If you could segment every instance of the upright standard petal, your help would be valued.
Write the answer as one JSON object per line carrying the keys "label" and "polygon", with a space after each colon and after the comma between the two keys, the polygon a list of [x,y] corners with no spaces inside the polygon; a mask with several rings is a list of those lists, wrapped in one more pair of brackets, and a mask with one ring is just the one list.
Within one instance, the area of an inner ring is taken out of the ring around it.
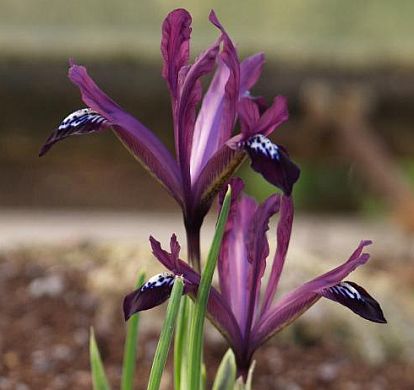
{"label": "upright standard petal", "polygon": [[261,75],[265,59],[265,58],[263,53],[258,53],[243,60],[240,65],[240,97],[244,97],[256,83]]}
{"label": "upright standard petal", "polygon": [[367,262],[369,258],[368,253],[362,253],[364,247],[371,244],[371,241],[362,241],[358,247],[346,262],[332,270],[306,283],[300,287],[287,294],[283,297],[261,317],[260,321],[255,326],[252,332],[254,339],[252,346],[253,350],[273,335],[291,322],[312,306],[323,295],[325,290],[340,283],[343,279],[359,266]]}
{"label": "upright standard petal", "polygon": [[190,14],[184,9],[176,9],[168,14],[162,25],[162,30],[161,51],[164,61],[162,72],[162,76],[167,82],[173,100],[173,104],[178,95],[178,77],[180,69],[188,63],[189,55],[189,50],[191,30],[191,25],[192,19]]}
{"label": "upright standard petal", "polygon": [[79,87],[84,102],[89,108],[103,117],[110,123],[116,134],[124,144],[131,152],[167,189],[181,205],[183,201],[181,178],[177,164],[163,144],[159,141],[155,135],[132,116],[126,112],[103,92],[99,88],[89,76],[85,67],[72,64],[69,71],[69,76],[72,82]]}
{"label": "upright standard petal", "polygon": [[210,14],[210,21],[220,30],[222,34],[220,39],[223,43],[223,49],[218,58],[218,66],[215,75],[205,96],[195,124],[194,137],[191,154],[191,172],[192,182],[196,179],[203,168],[211,157],[230,137],[236,118],[236,109],[239,96],[240,73],[238,56],[235,48],[230,38],[218,20],[213,10]]}

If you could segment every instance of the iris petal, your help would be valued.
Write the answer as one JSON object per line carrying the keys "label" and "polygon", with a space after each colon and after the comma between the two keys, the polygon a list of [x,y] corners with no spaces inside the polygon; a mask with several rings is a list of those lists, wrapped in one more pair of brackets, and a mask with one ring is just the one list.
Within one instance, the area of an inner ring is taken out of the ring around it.
{"label": "iris petal", "polygon": [[72,135],[79,135],[97,132],[104,130],[111,126],[111,124],[108,120],[98,113],[88,108],[84,108],[76,111],[67,116],[61,123],[52,133],[47,139],[45,143],[42,147],[39,153],[39,157],[45,155],[55,143]]}
{"label": "iris petal", "polygon": [[344,281],[322,291],[321,295],[325,297],[341,304],[347,307],[355,313],[368,320],[380,323],[386,323],[382,310],[379,304],[365,289],[353,282],[348,281]]}
{"label": "iris petal", "polygon": [[171,293],[175,278],[175,274],[164,272],[151,277],[145,284],[129,294],[124,298],[123,307],[125,320],[127,320],[134,314],[140,311],[147,310],[159,305],[168,299]]}
{"label": "iris petal", "polygon": [[300,170],[296,164],[291,161],[286,151],[281,147],[272,143],[268,138],[260,134],[258,134],[251,137],[244,143],[244,147],[248,153],[251,159],[251,166],[254,170],[262,175],[269,182],[279,188],[288,196],[291,194],[294,183],[298,180],[300,174]]}

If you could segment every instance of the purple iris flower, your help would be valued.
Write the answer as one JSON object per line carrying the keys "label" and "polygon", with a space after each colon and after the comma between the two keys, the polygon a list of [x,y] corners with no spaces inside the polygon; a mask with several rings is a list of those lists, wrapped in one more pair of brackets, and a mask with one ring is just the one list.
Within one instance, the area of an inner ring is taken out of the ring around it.
{"label": "purple iris flower", "polygon": [[[208,316],[226,338],[235,354],[240,374],[246,374],[255,350],[275,333],[281,330],[302,314],[322,297],[338,302],[367,320],[380,323],[386,323],[380,304],[368,292],[355,283],[344,279],[359,266],[367,262],[370,254],[362,252],[371,241],[362,241],[346,262],[316,278],[307,282],[277,299],[275,297],[288,250],[292,226],[294,209],[291,197],[284,195],[273,195],[259,205],[251,198],[242,194],[243,182],[236,178],[232,182],[232,203],[218,261],[219,289],[212,288],[208,304]],[[172,281],[176,275],[183,275],[186,284],[185,291],[194,297],[201,277],[187,264],[178,258],[180,248],[175,236],[172,236],[170,252],[165,251],[154,238],[150,238],[154,256],[171,272],[153,277],[147,284],[126,296],[124,302],[124,312],[126,320],[135,312],[150,308],[166,300],[171,292]],[[269,254],[269,247],[266,235],[270,217],[279,212],[279,219],[276,230],[277,248],[271,261],[269,277],[266,281],[263,278]]]}
{"label": "purple iris flower", "polygon": [[[262,173],[265,178],[289,194],[299,175],[299,170],[289,159],[283,148],[273,144],[266,138],[274,129],[288,118],[286,102],[283,97],[277,97],[273,105],[260,115],[261,100],[250,96],[249,92],[260,76],[264,61],[263,54],[256,54],[240,62],[235,47],[212,10],[209,19],[220,31],[220,36],[215,42],[197,57],[193,64],[189,64],[189,51],[191,27],[191,16],[185,9],[176,9],[167,16],[162,27],[161,53],[164,60],[162,74],[167,83],[171,97],[176,159],[152,132],[104,93],[89,76],[85,67],[70,63],[69,78],[80,89],[83,101],[87,107],[70,114],[49,137],[39,153],[43,155],[57,142],[69,136],[98,132],[111,128],[126,147],[164,186],[182,208],[187,234],[190,261],[199,269],[199,233],[202,222],[214,199],[224,183],[240,165],[248,153],[251,157],[253,168]],[[216,70],[208,89],[203,98],[201,78]],[[240,117],[241,134],[234,137],[232,131]],[[197,106],[201,101],[201,106],[197,114]]]}

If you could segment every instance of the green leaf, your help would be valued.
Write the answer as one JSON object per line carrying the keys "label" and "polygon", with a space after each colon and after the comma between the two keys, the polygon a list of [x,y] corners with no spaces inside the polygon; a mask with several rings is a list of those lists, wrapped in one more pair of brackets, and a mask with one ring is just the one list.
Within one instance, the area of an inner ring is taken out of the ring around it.
{"label": "green leaf", "polygon": [[90,361],[92,374],[93,390],[110,390],[110,386],[105,373],[104,368],[96,341],[93,328],[91,328],[90,333],[90,341],[89,345],[90,353]]}
{"label": "green leaf", "polygon": [[175,333],[174,348],[174,390],[185,390],[189,387],[187,386],[188,358],[188,339],[191,307],[192,303],[189,297],[183,296],[181,300],[176,329]]}
{"label": "green leaf", "polygon": [[182,277],[176,277],[172,290],[167,309],[166,317],[163,325],[151,369],[147,390],[158,390],[161,382],[162,373],[164,369],[173,335],[178,312],[179,310],[181,298],[183,293],[184,283]]}
{"label": "green leaf", "polygon": [[[135,372],[137,349],[138,330],[139,322],[139,314],[135,313],[129,320],[127,324],[127,334],[124,346],[123,365],[122,371],[121,390],[133,390],[133,385]],[[137,280],[136,284],[136,288],[140,287],[144,283],[145,279],[145,273],[140,273]]]}
{"label": "green leaf", "polygon": [[256,365],[256,361],[254,360],[250,366],[248,373],[247,379],[245,387],[245,390],[252,390],[252,381],[254,370]]}
{"label": "green leaf", "polygon": [[208,256],[204,272],[202,273],[191,324],[189,350],[189,389],[194,390],[198,390],[200,385],[203,339],[204,323],[207,304],[209,295],[214,272],[216,267],[218,256],[230,207],[231,197],[231,189],[229,185],[217,223],[215,232]]}
{"label": "green leaf", "polygon": [[224,356],[219,366],[213,386],[212,390],[233,390],[235,385],[236,377],[236,364],[235,357],[233,352],[230,348]]}

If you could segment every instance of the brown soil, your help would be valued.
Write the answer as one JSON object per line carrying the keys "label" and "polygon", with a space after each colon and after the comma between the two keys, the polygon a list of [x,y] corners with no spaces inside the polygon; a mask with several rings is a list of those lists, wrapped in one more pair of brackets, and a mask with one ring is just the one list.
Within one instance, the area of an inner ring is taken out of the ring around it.
{"label": "brown soil", "polygon": [[[88,341],[89,327],[93,325],[96,329],[98,342],[107,372],[114,389],[119,388],[123,345],[124,327],[120,307],[122,297],[117,295],[112,298],[118,304],[106,311],[108,317],[102,316],[102,308],[109,302],[88,289],[85,275],[93,270],[94,263],[85,265],[83,269],[67,266],[44,266],[34,263],[32,258],[23,252],[0,255],[0,389],[35,389],[91,389],[88,355]],[[257,364],[254,379],[254,390],[289,389],[414,389],[414,378],[411,367],[407,363],[391,362],[376,368],[363,361],[353,358],[337,345],[298,338],[296,345],[275,339],[256,355]],[[153,353],[158,333],[146,330],[139,337],[139,355],[138,359],[136,389],[145,389]],[[221,341],[208,343],[206,350],[208,377],[212,378],[226,347]],[[171,389],[171,367],[169,363],[163,389]]]}

